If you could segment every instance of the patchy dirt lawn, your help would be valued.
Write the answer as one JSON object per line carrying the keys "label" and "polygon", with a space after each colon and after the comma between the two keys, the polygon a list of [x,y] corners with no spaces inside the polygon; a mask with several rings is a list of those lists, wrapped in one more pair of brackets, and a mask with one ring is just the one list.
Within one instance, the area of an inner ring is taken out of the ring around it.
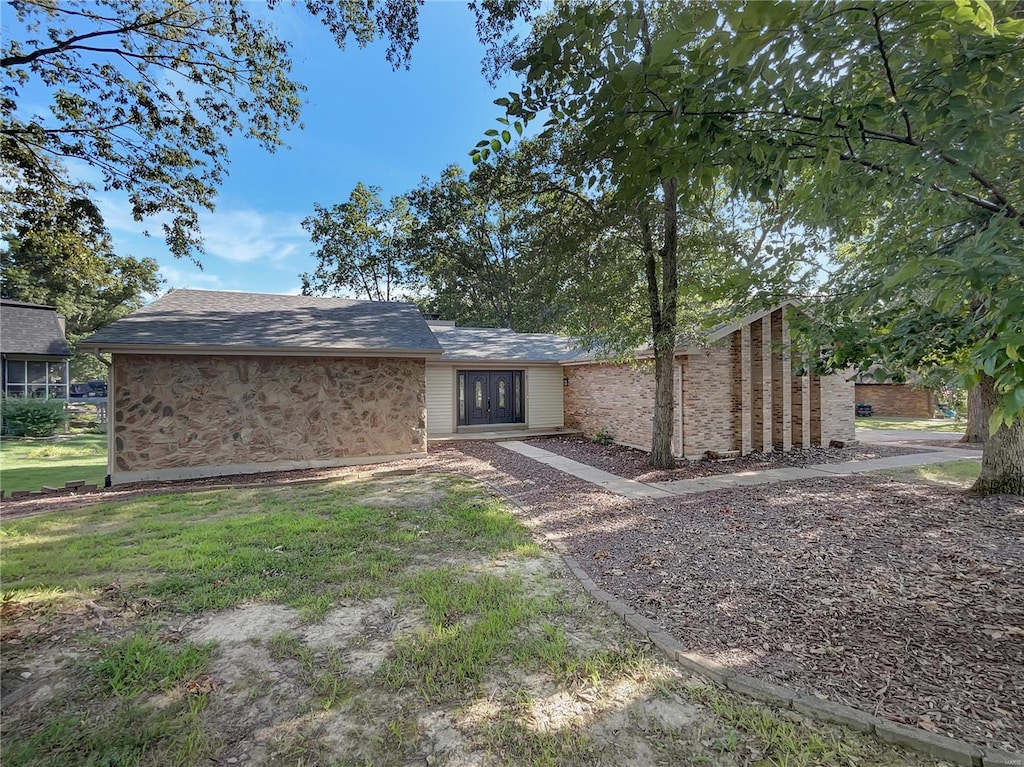
{"label": "patchy dirt lawn", "polygon": [[474,443],[448,455],[449,464],[487,480],[522,503],[524,519],[540,533],[561,540],[599,585],[667,629],[685,645],[737,669],[904,723],[999,748],[1024,751],[1024,499],[1009,496],[981,498],[954,488],[860,476],[748,487],[648,501],[628,501],[494,445]]}
{"label": "patchy dirt lawn", "polygon": [[620,476],[644,482],[660,482],[698,478],[738,472],[862,460],[930,452],[912,447],[874,444],[845,448],[808,448],[789,452],[755,453],[733,459],[717,460],[680,461],[675,470],[656,470],[649,465],[648,452],[614,444],[602,445],[581,437],[552,437],[526,440],[532,445],[590,465]]}
{"label": "patchy dirt lawn", "polygon": [[[583,592],[558,557],[536,544],[528,532],[493,496],[463,478],[421,476],[316,485],[139,497],[85,509],[4,521],[2,735],[5,767],[30,764],[279,765],[375,764],[480,765],[923,765],[935,763],[850,733],[757,705],[694,679],[649,650]],[[599,568],[638,572],[611,585],[639,582],[647,573],[630,552],[640,537],[626,534],[618,550],[601,555]],[[486,461],[447,450],[434,465],[495,474]],[[572,504],[551,531],[591,516]],[[505,490],[535,482],[501,471]],[[623,533],[653,512],[637,510],[641,517],[624,516]],[[529,518],[539,525],[542,509],[534,505]],[[598,536],[610,530],[606,520],[592,531]]]}

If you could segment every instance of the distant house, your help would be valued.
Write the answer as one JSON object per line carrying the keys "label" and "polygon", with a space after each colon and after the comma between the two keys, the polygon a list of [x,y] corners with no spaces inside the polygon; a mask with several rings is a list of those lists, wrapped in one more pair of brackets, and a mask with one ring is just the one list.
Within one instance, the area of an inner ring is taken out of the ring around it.
{"label": "distant house", "polygon": [[[426,455],[428,440],[482,432],[555,431],[568,427],[591,433],[608,430],[620,442],[650,449],[654,378],[648,367],[607,363],[581,352],[570,338],[549,334],[525,334],[502,329],[460,328],[449,322],[428,322],[413,304],[262,294],[176,290],[81,342],[80,349],[111,355],[109,472],[113,483],[358,464]],[[789,359],[789,327],[782,308],[748,317],[713,332],[710,347],[677,348],[676,454],[696,458],[707,450],[747,452],[781,450],[853,438],[853,384],[840,376],[802,376]]]}
{"label": "distant house", "polygon": [[857,404],[871,405],[873,417],[896,417],[929,419],[934,417],[937,406],[937,399],[933,391],[903,383],[884,382],[858,378],[855,385],[855,398]]}
{"label": "distant house", "polygon": [[69,360],[72,355],[65,336],[64,320],[57,312],[57,307],[0,299],[0,371],[2,375],[2,389],[4,396],[67,400],[69,392]]}

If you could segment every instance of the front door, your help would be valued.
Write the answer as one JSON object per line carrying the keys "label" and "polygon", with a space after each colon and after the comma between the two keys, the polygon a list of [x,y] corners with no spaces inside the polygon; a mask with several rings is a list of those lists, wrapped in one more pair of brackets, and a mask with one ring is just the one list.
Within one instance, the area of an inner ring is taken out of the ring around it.
{"label": "front door", "polygon": [[461,422],[468,426],[498,424],[509,424],[523,421],[522,412],[522,371],[467,371],[459,375],[464,376],[465,420]]}

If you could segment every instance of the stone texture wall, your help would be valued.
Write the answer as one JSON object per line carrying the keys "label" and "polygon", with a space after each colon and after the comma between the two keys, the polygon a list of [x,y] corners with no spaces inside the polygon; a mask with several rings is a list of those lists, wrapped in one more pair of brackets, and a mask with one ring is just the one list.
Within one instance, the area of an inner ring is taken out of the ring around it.
{"label": "stone texture wall", "polygon": [[684,456],[689,457],[701,457],[707,450],[727,451],[740,449],[738,437],[741,428],[740,413],[742,409],[741,392],[737,384],[738,362],[740,334],[735,332],[725,340],[705,350],[688,355],[683,362],[683,414]]}
{"label": "stone texture wall", "polygon": [[936,400],[932,392],[911,387],[904,384],[855,384],[855,399],[857,403],[866,403],[872,405],[874,416],[887,417],[932,418],[935,410]]}
{"label": "stone texture wall", "polygon": [[[645,363],[638,367],[603,363],[590,365],[566,367],[564,372],[569,381],[564,391],[565,425],[570,428],[580,429],[589,437],[602,430],[610,432],[615,441],[647,450],[651,447],[655,393],[653,363]],[[673,441],[677,452],[679,441],[678,401]]]}
{"label": "stone texture wall", "polygon": [[296,464],[425,452],[425,362],[421,360],[360,358],[120,355],[114,357],[112,380],[113,469],[115,473],[282,463]]}

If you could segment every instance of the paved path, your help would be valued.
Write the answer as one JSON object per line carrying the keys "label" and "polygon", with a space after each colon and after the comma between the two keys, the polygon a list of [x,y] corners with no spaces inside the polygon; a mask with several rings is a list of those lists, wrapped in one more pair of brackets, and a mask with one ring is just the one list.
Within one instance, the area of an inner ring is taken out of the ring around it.
{"label": "paved path", "polygon": [[662,482],[645,483],[620,477],[588,465],[519,441],[497,442],[500,446],[631,499],[657,498],[698,493],[733,487],[846,475],[889,469],[919,466],[957,460],[980,460],[980,454],[960,449],[926,448],[929,452],[916,454],[847,462],[730,473],[709,477]]}
{"label": "paved path", "polygon": [[500,446],[576,477],[603,487],[611,492],[632,499],[667,497],[676,494],[671,491],[633,480],[624,478],[557,454],[519,441],[505,441],[496,443]]}
{"label": "paved path", "polygon": [[858,427],[856,431],[856,438],[862,442],[876,443],[899,442],[912,442],[916,440],[949,441],[957,441],[963,436],[962,432],[957,433],[953,432],[900,429],[874,429]]}

